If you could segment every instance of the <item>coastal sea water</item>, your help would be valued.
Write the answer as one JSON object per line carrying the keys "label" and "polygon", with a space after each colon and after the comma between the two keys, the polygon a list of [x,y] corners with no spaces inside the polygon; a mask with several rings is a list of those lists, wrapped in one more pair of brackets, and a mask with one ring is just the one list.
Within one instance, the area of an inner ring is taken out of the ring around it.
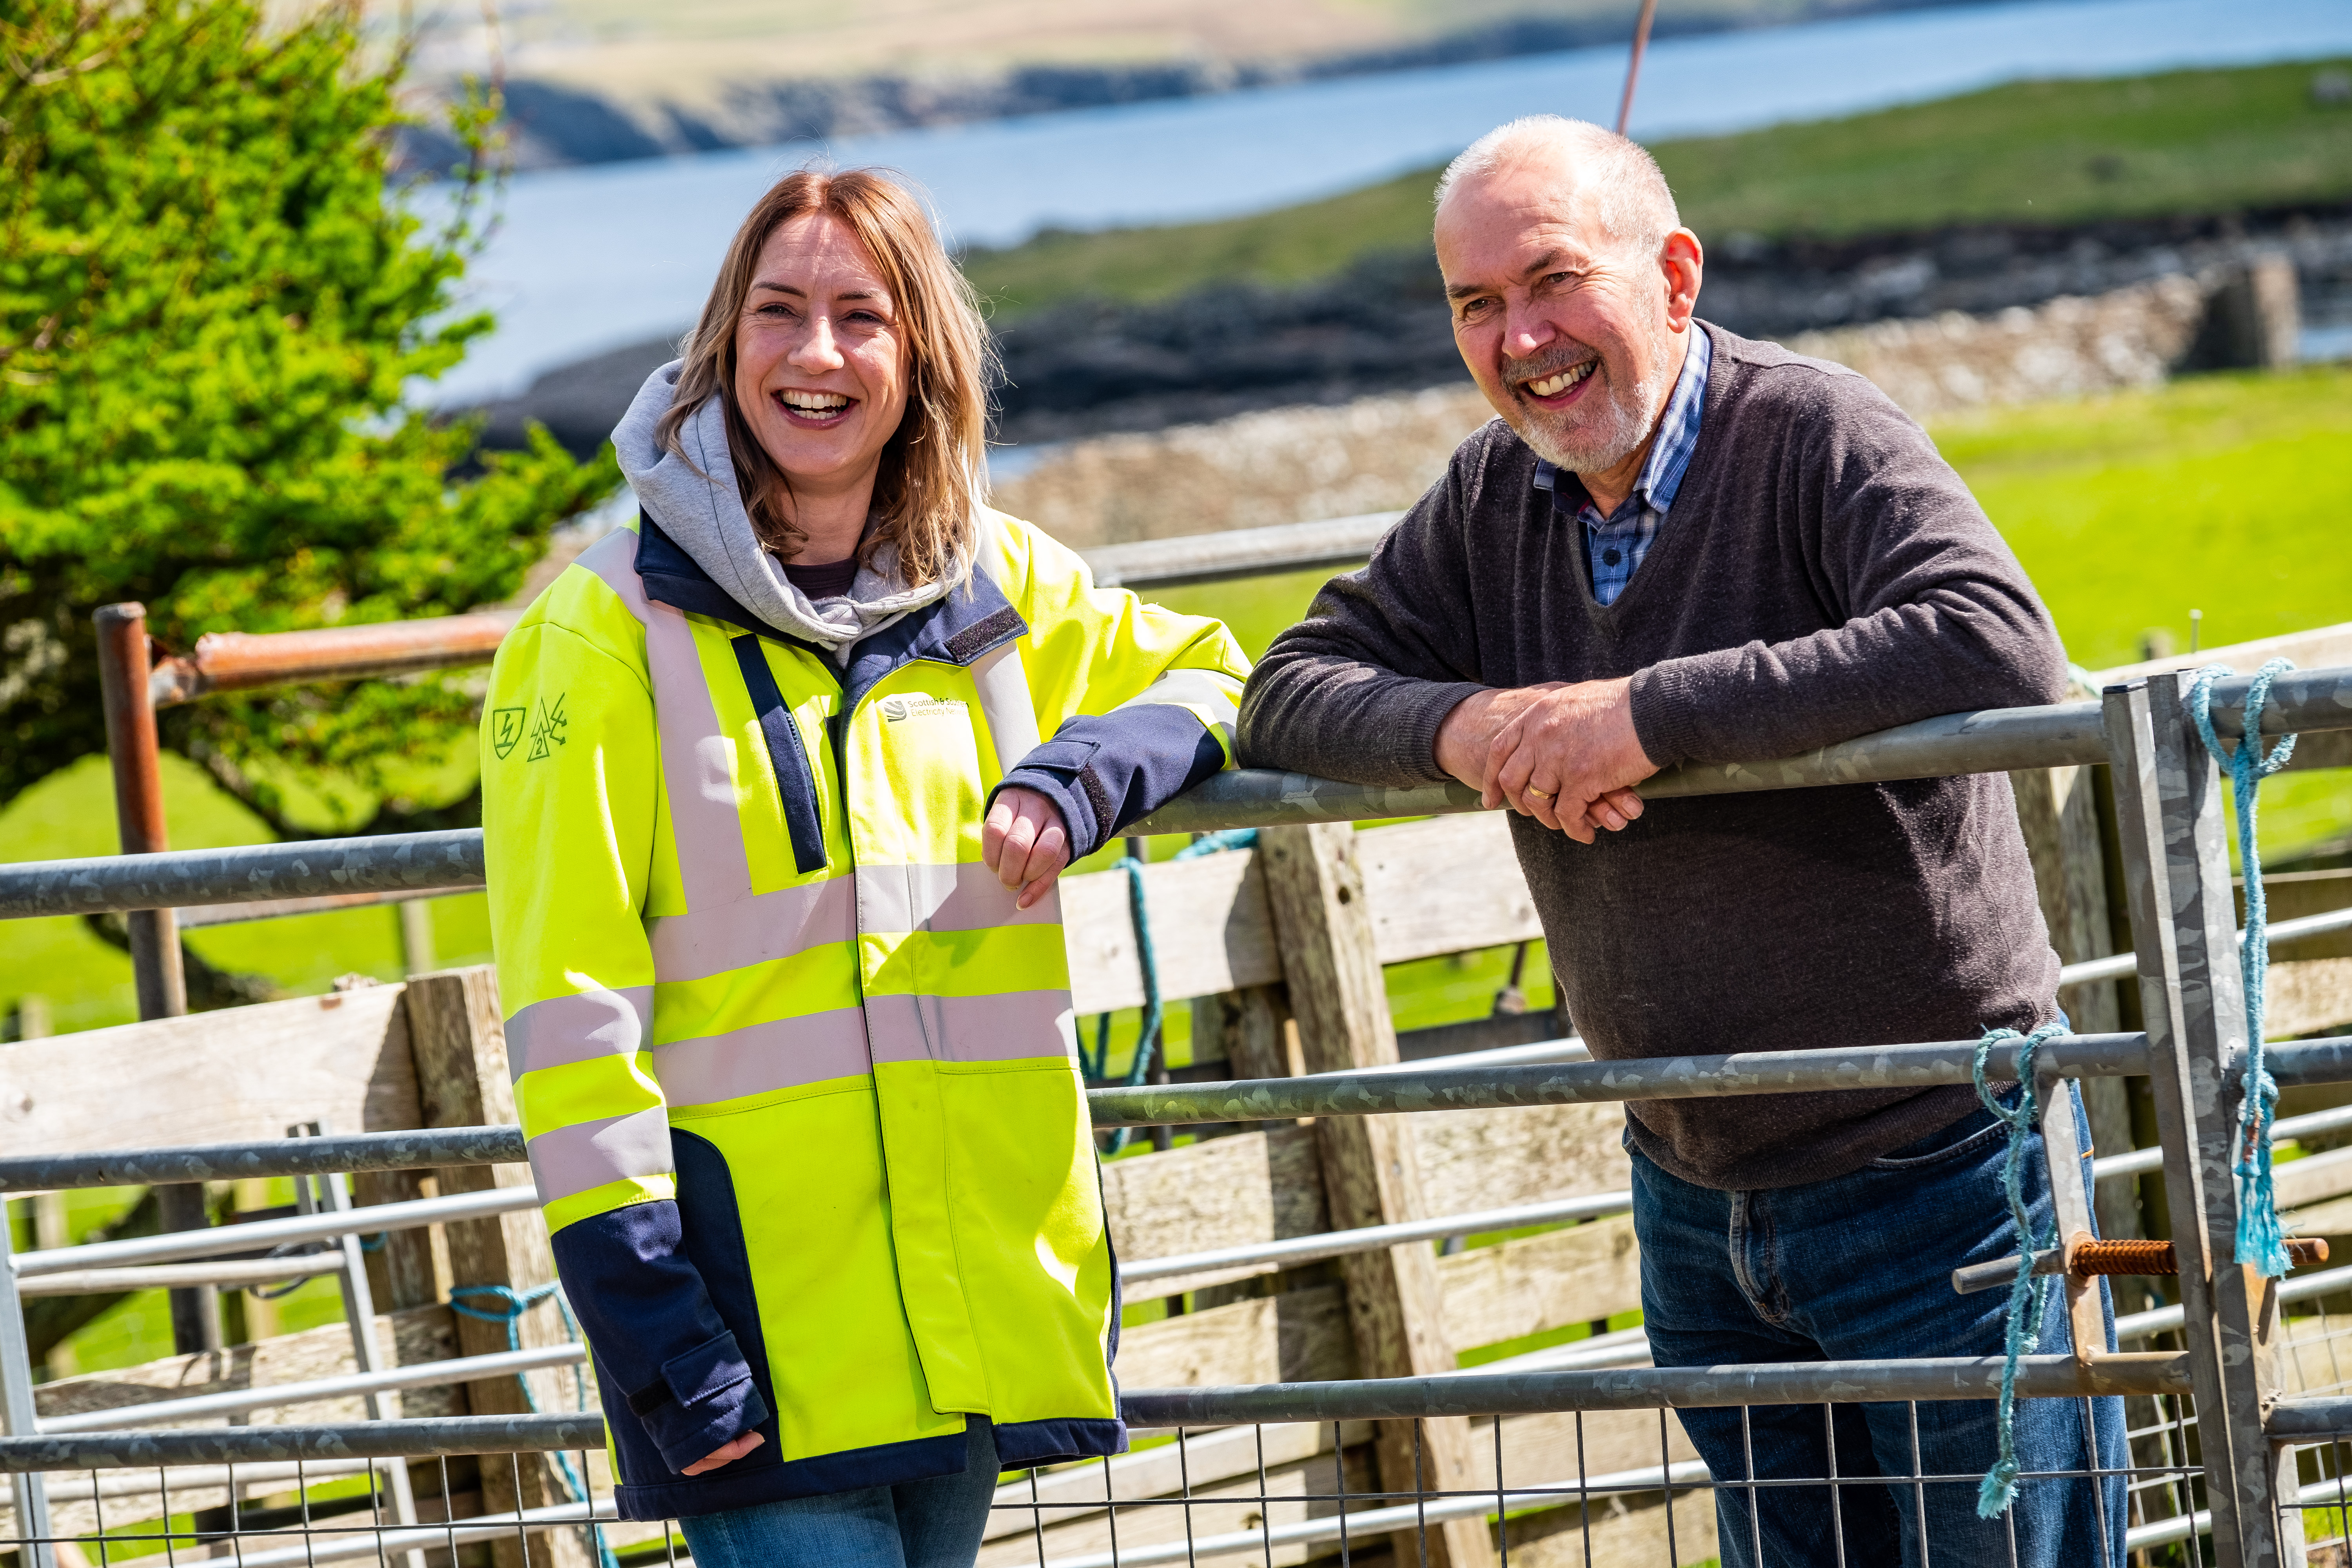
{"label": "coastal sea water", "polygon": [[[690,325],[733,227],[769,182],[813,159],[896,167],[922,184],[957,244],[1009,245],[1051,225],[1078,229],[1222,217],[1311,199],[1440,161],[1493,125],[1519,114],[1550,111],[1605,121],[1612,118],[1626,61],[1623,48],[1595,48],[1130,106],[520,175],[505,190],[500,226],[471,272],[469,308],[494,310],[499,323],[457,369],[423,393],[436,404],[467,405],[516,392],[544,370]],[[1936,9],[1661,41],[1648,54],[1632,131],[1643,139],[1723,132],[1867,110],[2026,78],[2103,75],[2320,57],[2352,51],[2352,4],[2335,0],[2040,0],[2036,3]],[[428,187],[409,198],[430,222],[438,199]]]}

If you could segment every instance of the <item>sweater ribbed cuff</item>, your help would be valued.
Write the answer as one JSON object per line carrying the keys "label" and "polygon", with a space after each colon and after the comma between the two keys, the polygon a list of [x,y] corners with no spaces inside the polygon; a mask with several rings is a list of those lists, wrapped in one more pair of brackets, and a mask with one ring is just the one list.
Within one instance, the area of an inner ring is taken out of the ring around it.
{"label": "sweater ribbed cuff", "polygon": [[1474,682],[1416,682],[1412,692],[1401,695],[1392,716],[1397,739],[1391,764],[1414,784],[1443,783],[1448,776],[1438,764],[1435,749],[1438,734],[1447,716],[1465,700],[1487,688]]}
{"label": "sweater ribbed cuff", "polygon": [[1687,669],[1677,668],[1681,661],[1671,660],[1642,669],[1632,678],[1628,700],[1638,742],[1649,762],[1662,770],[1696,758],[1699,751],[1696,700]]}

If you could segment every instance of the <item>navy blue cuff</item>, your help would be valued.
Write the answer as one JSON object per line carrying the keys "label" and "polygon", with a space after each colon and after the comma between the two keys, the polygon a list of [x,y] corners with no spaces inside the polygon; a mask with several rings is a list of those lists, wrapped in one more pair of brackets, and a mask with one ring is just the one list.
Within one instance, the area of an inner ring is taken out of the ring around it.
{"label": "navy blue cuff", "polygon": [[731,1331],[662,1363],[660,1381],[629,1395],[627,1402],[673,1471],[678,1472],[767,1420],[769,1414]]}
{"label": "navy blue cuff", "polygon": [[995,790],[1016,786],[1036,791],[1056,805],[1071,839],[1073,862],[1097,851],[1129,826],[1222,769],[1227,758],[1220,742],[1189,709],[1151,703],[1071,720],[1006,773]]}
{"label": "navy blue cuff", "polygon": [[996,794],[1009,787],[1023,787],[1045,796],[1058,810],[1071,841],[1070,861],[1076,862],[1097,848],[1111,837],[1103,825],[1115,810],[1097,777],[1087,767],[1097,746],[1092,742],[1057,738],[1041,744],[1003,778],[992,792],[989,804],[992,806]]}

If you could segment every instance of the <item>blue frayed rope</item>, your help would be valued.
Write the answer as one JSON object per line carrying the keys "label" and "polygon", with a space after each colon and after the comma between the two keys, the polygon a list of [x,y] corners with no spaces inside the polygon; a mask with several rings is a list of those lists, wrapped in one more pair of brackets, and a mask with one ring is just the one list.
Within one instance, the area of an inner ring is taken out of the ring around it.
{"label": "blue frayed rope", "polygon": [[2264,1018],[2268,953],[2266,898],[2263,885],[2256,819],[2261,780],[2287,765],[2297,738],[2289,733],[2265,752],[2260,736],[2261,717],[2275,677],[2294,668],[2289,660],[2275,658],[2263,665],[2250,683],[2244,704],[2243,736],[2233,752],[2225,750],[2213,727],[2211,711],[2214,683],[2236,672],[2217,664],[2198,670],[2189,692],[2189,708],[2199,736],[2213,759],[2231,776],[2245,894],[2245,931],[2240,954],[2248,1051],[2232,1170],[2237,1179],[2238,1222],[2234,1250],[2236,1260],[2272,1279],[2282,1277],[2290,1266],[2273,1193],[2271,1130],[2279,1089],[2264,1064]]}
{"label": "blue frayed rope", "polygon": [[[2033,1061],[2042,1045],[2066,1030],[2063,1021],[2053,1021],[2024,1036],[2009,1027],[1990,1030],[1977,1044],[1971,1075],[1981,1103],[2007,1128],[2007,1152],[2002,1184],[2020,1246],[2020,1268],[2011,1289],[1997,1414],[1998,1454],[1996,1463],[1982,1479],[1978,1503],[1979,1516],[1990,1520],[2008,1508],[2017,1493],[2019,1468],[2014,1441],[2014,1383],[2019,1361],[2037,1349],[2050,1279],[2033,1273],[2034,1256],[2054,1243],[2054,1218],[2051,1238],[2035,1237],[2022,1190],[2024,1159],[2038,1111]],[[2014,1111],[2001,1104],[1986,1078],[1991,1050],[2000,1044],[2021,1040],[2016,1065],[2020,1100]]]}
{"label": "blue frayed rope", "polygon": [[[579,1344],[583,1336],[557,1281],[520,1290],[502,1285],[454,1285],[448,1292],[450,1307],[456,1313],[477,1321],[504,1324],[509,1352],[521,1350],[519,1321],[523,1312],[544,1300],[554,1299],[570,1341]],[[571,1493],[571,1501],[590,1501],[590,1491],[568,1453],[557,1452],[551,1455]],[[617,1560],[599,1526],[592,1526],[602,1568],[617,1568]],[[589,1409],[583,1368],[576,1363],[573,1369],[577,1408],[583,1413]],[[529,1411],[536,1415],[540,1408],[526,1373],[516,1373]],[[468,1305],[465,1298],[484,1298],[497,1304],[488,1309]]]}
{"label": "blue frayed rope", "polygon": [[[1143,862],[1131,856],[1120,858],[1114,868],[1125,872],[1129,879],[1129,908],[1145,999],[1143,1016],[1135,1052],[1123,1083],[1129,1088],[1142,1086],[1163,1041],[1164,1010],[1147,905]],[[1256,829],[1234,829],[1207,834],[1179,850],[1172,858],[1181,860],[1217,852],[1251,847],[1256,843]],[[1087,1077],[1097,1082],[1108,1081],[1111,1014],[1106,1012],[1097,1017],[1094,1049],[1090,1057],[1080,1042],[1081,1068]],[[1127,1146],[1134,1129],[1122,1127],[1110,1133],[1106,1153],[1116,1154]]]}

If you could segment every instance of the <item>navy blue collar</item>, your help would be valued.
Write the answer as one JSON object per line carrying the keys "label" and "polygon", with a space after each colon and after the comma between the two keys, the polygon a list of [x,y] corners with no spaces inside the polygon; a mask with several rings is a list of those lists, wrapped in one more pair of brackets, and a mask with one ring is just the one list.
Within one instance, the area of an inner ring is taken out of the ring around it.
{"label": "navy blue collar", "polygon": [[[962,584],[853,647],[844,684],[844,712],[853,710],[867,690],[905,663],[923,660],[963,667],[1026,633],[1028,626],[991,576],[975,569]],[[648,598],[728,623],[815,654],[829,670],[838,668],[817,644],[775,628],[751,614],[728,594],[641,509],[635,564]]]}

